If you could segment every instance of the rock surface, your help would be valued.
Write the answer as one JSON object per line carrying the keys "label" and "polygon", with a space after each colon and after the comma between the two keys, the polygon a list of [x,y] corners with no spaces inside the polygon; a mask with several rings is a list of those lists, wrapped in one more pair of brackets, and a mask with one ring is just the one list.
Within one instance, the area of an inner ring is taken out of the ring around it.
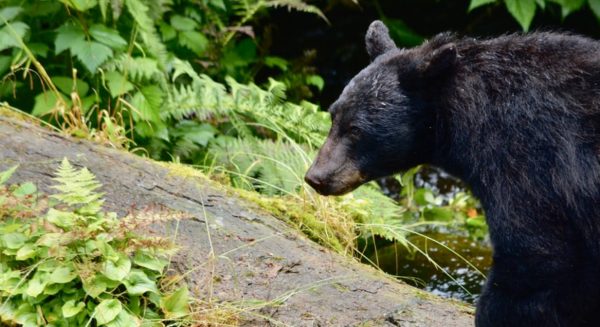
{"label": "rock surface", "polygon": [[31,124],[0,115],[0,172],[17,163],[21,165],[11,182],[34,181],[41,190],[50,192],[51,176],[63,157],[67,157],[73,165],[88,168],[104,185],[102,191],[106,193],[106,208],[124,214],[134,209],[168,208],[180,212],[183,218],[176,222],[165,223],[158,228],[159,233],[175,238],[181,249],[173,263],[176,269],[186,274],[188,282],[198,298],[222,301],[266,301],[259,311],[245,315],[244,326],[435,326],[448,327],[473,325],[473,309],[461,303],[442,299],[397,281],[369,267],[332,252],[307,239],[297,231],[275,217],[261,211],[254,205],[226,193],[224,189],[200,176],[183,176],[167,166],[124,152],[97,145],[87,141],[70,138]]}

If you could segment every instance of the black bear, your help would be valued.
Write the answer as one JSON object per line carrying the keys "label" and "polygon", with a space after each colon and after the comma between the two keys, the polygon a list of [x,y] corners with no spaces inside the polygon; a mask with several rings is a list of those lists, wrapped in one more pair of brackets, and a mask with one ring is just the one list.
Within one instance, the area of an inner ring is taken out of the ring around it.
{"label": "black bear", "polygon": [[441,34],[413,49],[398,49],[390,38],[384,23],[374,21],[366,33],[366,47],[372,62],[353,78],[330,109],[332,126],[326,141],[304,179],[322,195],[338,195],[352,190],[365,182],[425,163],[437,166],[464,180],[480,200],[485,211],[494,252],[493,262],[486,285],[477,305],[475,326],[600,326],[600,42],[574,35],[543,32],[486,39],[460,38],[450,34]]}

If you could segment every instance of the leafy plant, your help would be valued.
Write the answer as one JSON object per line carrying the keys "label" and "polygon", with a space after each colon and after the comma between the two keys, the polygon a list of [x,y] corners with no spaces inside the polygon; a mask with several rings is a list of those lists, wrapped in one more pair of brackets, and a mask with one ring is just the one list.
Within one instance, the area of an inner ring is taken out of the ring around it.
{"label": "leafy plant", "polygon": [[525,32],[528,30],[538,9],[544,10],[550,6],[558,6],[560,9],[561,15],[563,19],[570,15],[572,13],[583,9],[587,5],[597,18],[600,19],[600,1],[596,0],[500,0],[471,0],[468,11],[471,11],[483,6],[496,5],[503,2],[507,10],[517,21]]}
{"label": "leafy plant", "polygon": [[118,219],[115,213],[102,211],[102,194],[97,191],[101,186],[87,169],[76,170],[65,158],[56,173],[54,189],[59,192],[49,197],[42,196],[31,182],[16,186],[2,186],[14,171],[16,167],[0,174],[0,248],[3,254],[0,258],[0,317],[4,322],[30,326],[48,325],[57,326],[81,325],[114,326],[156,325],[160,320],[179,319],[189,315],[188,294],[186,286],[166,292],[160,288],[160,280],[164,274],[168,256],[174,249],[168,240],[157,238],[145,238],[135,234],[132,229],[145,223],[133,217]]}

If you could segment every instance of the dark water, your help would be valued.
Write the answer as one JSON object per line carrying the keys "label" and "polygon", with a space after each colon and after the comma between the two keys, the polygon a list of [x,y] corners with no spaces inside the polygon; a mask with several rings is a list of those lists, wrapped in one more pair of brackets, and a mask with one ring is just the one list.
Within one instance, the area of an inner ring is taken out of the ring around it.
{"label": "dark water", "polygon": [[[422,251],[428,255],[429,259],[424,255],[416,251],[411,254],[402,244],[384,244],[368,255],[371,262],[378,266],[384,271],[400,278],[411,285],[421,288],[443,297],[453,298],[472,303],[476,302],[486,278],[480,274],[486,274],[491,262],[491,250],[487,244],[473,240],[467,236],[458,235],[444,232],[428,232],[424,234],[442,244],[437,243],[419,236],[409,236],[409,241],[414,244]],[[453,249],[458,255],[453,253],[446,248]]]}
{"label": "dark water", "polygon": [[[387,273],[397,276],[408,283],[436,294],[445,297],[458,299],[466,302],[473,303],[477,300],[485,280],[485,275],[491,264],[492,251],[487,240],[476,240],[468,235],[465,230],[451,230],[445,229],[419,231],[426,237],[414,235],[407,239],[420,250],[408,251],[406,246],[381,240],[369,244],[365,261],[377,266]],[[415,177],[415,187],[431,189],[435,195],[441,195],[444,199],[444,204],[448,203],[458,192],[464,192],[465,186],[462,182],[442,171],[432,167],[423,167]],[[378,182],[385,194],[397,200],[399,200],[401,188],[396,179],[383,179]]]}

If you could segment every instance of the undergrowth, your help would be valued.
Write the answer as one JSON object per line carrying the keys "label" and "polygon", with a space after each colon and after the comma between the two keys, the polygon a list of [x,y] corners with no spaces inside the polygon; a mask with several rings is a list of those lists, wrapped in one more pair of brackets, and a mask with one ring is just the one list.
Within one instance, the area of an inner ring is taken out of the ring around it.
{"label": "undergrowth", "polygon": [[16,323],[25,326],[144,326],[185,325],[191,320],[189,292],[186,284],[166,287],[164,281],[169,257],[176,249],[167,238],[140,236],[134,232],[138,227],[154,222],[131,216],[118,219],[115,213],[102,210],[103,194],[97,191],[101,186],[87,169],[76,170],[65,158],[56,173],[54,189],[58,192],[49,196],[42,195],[33,183],[5,185],[17,166],[0,174],[0,306],[0,317],[4,324]]}

